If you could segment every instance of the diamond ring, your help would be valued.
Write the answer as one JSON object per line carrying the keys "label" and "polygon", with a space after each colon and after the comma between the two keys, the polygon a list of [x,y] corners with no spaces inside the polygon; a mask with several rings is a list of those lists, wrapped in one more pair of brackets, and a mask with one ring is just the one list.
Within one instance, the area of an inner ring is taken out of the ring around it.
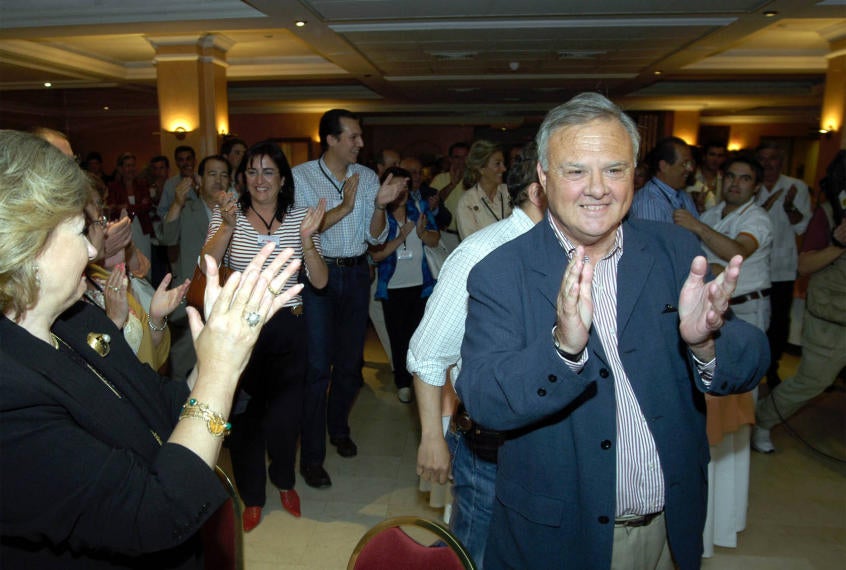
{"label": "diamond ring", "polygon": [[272,288],[272,286],[268,285],[268,290],[272,295],[273,293],[274,297],[278,296],[283,293],[283,290],[282,289],[278,290]]}
{"label": "diamond ring", "polygon": [[244,317],[250,327],[256,327],[260,323],[261,319],[260,314],[254,311],[252,311],[245,314]]}
{"label": "diamond ring", "polygon": [[120,287],[114,286],[109,286],[110,289],[116,292],[118,292],[122,289]]}

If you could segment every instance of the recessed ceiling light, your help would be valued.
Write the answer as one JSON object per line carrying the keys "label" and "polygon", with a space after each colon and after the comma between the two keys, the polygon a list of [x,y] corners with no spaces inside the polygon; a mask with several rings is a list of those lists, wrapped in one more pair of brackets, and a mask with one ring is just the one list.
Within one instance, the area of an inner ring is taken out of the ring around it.
{"label": "recessed ceiling light", "polygon": [[103,106],[103,110],[109,111],[108,110],[111,108],[108,106]]}
{"label": "recessed ceiling light", "polygon": [[53,86],[51,82],[45,82],[44,81],[43,86],[48,88]]}
{"label": "recessed ceiling light", "polygon": [[307,21],[305,20],[299,20],[295,22],[295,26],[298,27],[304,27],[307,23]]}
{"label": "recessed ceiling light", "polygon": [[660,70],[656,70],[652,73],[657,76],[658,76],[662,75],[662,71]]}
{"label": "recessed ceiling light", "polygon": [[774,10],[769,10],[762,13],[765,17],[769,18],[777,16],[779,12]]}

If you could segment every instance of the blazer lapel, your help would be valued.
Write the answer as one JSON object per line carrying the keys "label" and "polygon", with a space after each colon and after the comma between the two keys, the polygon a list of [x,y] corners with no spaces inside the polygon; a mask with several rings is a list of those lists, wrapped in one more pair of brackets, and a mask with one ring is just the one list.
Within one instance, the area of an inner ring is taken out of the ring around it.
{"label": "blazer lapel", "polygon": [[557,307],[557,299],[565,269],[568,263],[567,257],[549,224],[549,219],[545,218],[530,230],[531,235],[529,249],[526,258],[526,264],[529,272],[537,274],[537,279],[530,278],[530,280],[537,282],[539,291],[549,301],[554,311]]}
{"label": "blazer lapel", "polygon": [[654,257],[648,252],[646,243],[639,232],[630,225],[626,223],[623,230],[624,234],[624,252],[619,261],[617,281],[617,312],[618,338],[622,335],[630,319],[637,301],[641,295],[650,272],[654,263]]}

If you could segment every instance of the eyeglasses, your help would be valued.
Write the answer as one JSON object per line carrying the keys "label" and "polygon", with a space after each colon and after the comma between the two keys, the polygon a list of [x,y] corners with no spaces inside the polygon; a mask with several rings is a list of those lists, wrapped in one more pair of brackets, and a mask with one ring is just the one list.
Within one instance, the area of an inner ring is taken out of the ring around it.
{"label": "eyeglasses", "polygon": [[92,220],[88,219],[85,229],[85,234],[88,235],[92,226],[94,225],[98,226],[102,229],[105,230],[108,224],[108,218],[106,215],[102,215],[97,218]]}
{"label": "eyeglasses", "polygon": [[271,178],[279,172],[278,169],[264,168],[266,169],[259,170],[252,168],[244,170],[247,177],[253,178],[258,177],[259,173],[265,178]]}

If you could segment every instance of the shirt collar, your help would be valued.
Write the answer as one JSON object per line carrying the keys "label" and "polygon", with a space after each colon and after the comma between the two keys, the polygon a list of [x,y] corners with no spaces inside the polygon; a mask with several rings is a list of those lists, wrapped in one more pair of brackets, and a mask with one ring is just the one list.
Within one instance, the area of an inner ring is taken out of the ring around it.
{"label": "shirt collar", "polygon": [[[558,227],[553,220],[551,212],[547,210],[547,221],[551,227],[560,245],[567,255],[568,259],[572,259],[573,253],[575,252],[576,246],[572,242]],[[615,239],[614,244],[602,258],[604,260],[616,255],[621,255],[623,250],[623,228],[621,223],[615,231]]]}

